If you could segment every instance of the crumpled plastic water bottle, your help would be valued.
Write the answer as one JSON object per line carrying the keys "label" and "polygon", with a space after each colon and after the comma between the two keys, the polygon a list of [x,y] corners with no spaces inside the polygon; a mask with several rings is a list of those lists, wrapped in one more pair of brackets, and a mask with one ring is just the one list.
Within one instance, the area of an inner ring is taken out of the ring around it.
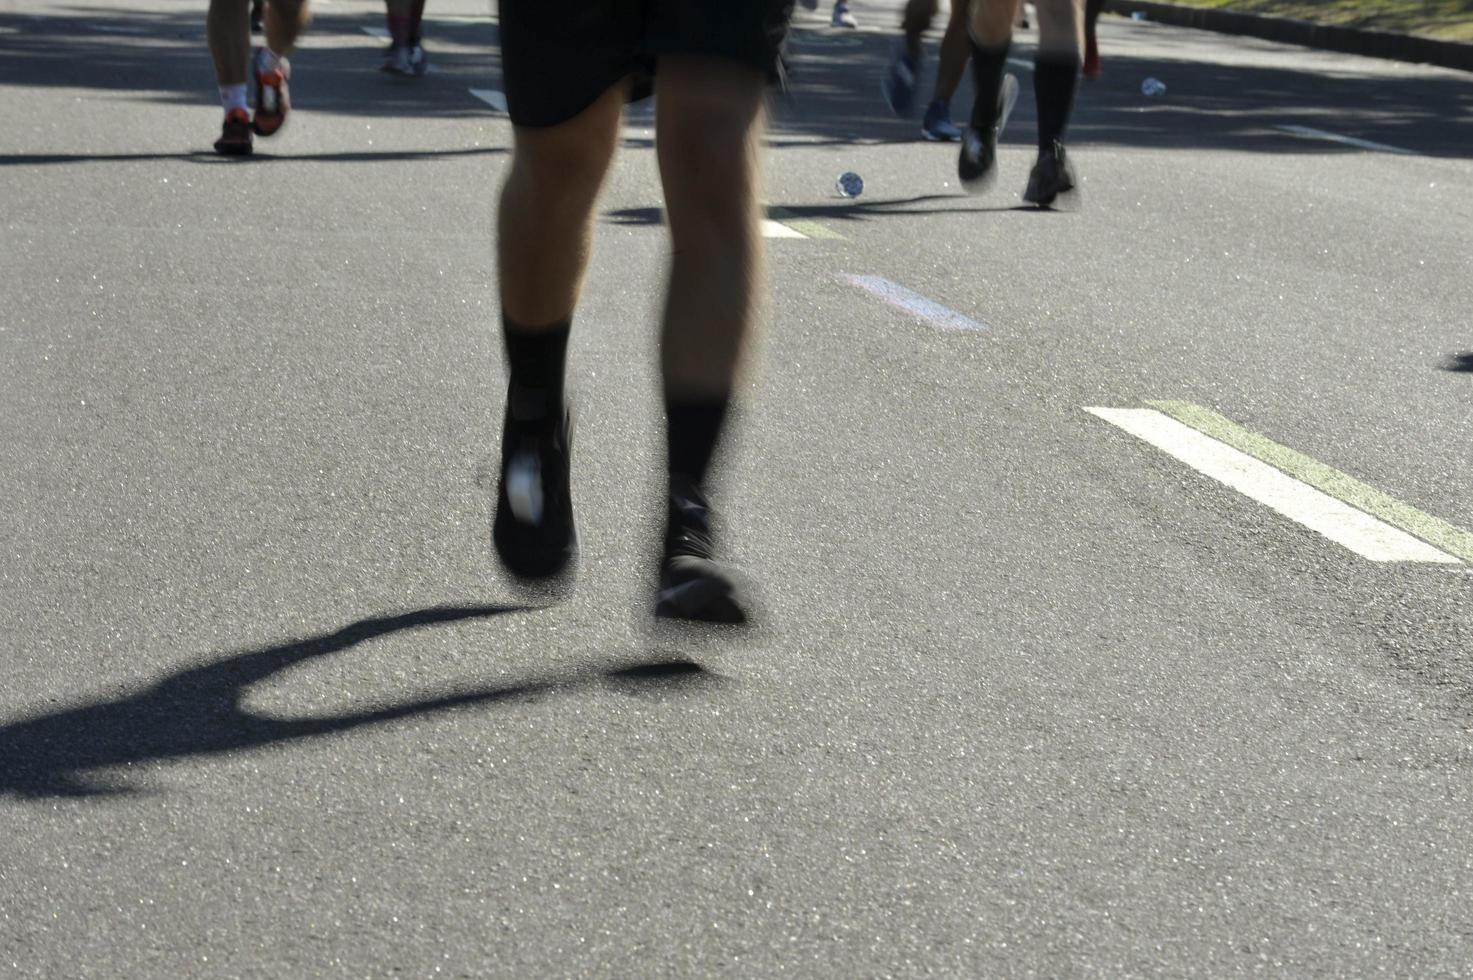
{"label": "crumpled plastic water bottle", "polygon": [[1148,77],[1141,83],[1141,90],[1142,94],[1148,97],[1157,97],[1162,95],[1167,91],[1167,87],[1164,82],[1154,77]]}
{"label": "crumpled plastic water bottle", "polygon": [[861,176],[854,172],[845,172],[837,178],[836,187],[840,196],[847,198],[855,198],[862,194],[864,185]]}

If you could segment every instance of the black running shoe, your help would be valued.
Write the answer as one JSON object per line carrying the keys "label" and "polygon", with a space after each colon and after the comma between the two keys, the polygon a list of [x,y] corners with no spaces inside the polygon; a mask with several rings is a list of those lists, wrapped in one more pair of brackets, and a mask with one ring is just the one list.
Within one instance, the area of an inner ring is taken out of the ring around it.
{"label": "black running shoe", "polygon": [[990,187],[995,176],[996,162],[996,131],[994,127],[979,129],[969,125],[962,134],[962,144],[958,159],[958,176],[964,187],[970,193],[982,193]]}
{"label": "black running shoe", "polygon": [[216,153],[228,156],[241,156],[250,155],[253,151],[252,128],[249,114],[243,109],[237,108],[229,111],[225,117],[220,138],[213,144]]}
{"label": "black running shoe", "polygon": [[571,436],[570,418],[565,412],[560,419],[528,424],[514,421],[508,404],[502,439],[501,477],[493,529],[494,544],[503,566],[523,580],[546,580],[571,574],[576,561],[578,549],[570,486]]}
{"label": "black running shoe", "polygon": [[1031,173],[1023,196],[1024,200],[1044,208],[1052,206],[1059,197],[1073,192],[1076,185],[1075,176],[1067,158],[1065,149],[1060,142],[1054,141],[1050,148],[1041,150]]}
{"label": "black running shoe", "polygon": [[996,148],[998,140],[1006,126],[1018,97],[1019,87],[1016,77],[1009,74],[1004,76],[999,91],[998,102],[994,113],[979,112],[975,105],[971,120],[963,133],[958,161],[958,177],[967,191],[976,194],[984,192],[991,186],[996,173]]}
{"label": "black running shoe", "polygon": [[742,575],[729,565],[715,559],[708,504],[696,486],[678,478],[673,481],[655,614],[659,618],[736,625],[748,622],[746,587]]}

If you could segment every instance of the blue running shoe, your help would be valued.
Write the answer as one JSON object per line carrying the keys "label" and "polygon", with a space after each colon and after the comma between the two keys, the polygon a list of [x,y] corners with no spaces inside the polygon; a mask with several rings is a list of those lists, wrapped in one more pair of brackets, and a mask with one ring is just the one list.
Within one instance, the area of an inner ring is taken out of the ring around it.
{"label": "blue running shoe", "polygon": [[897,43],[881,84],[882,93],[891,110],[898,116],[907,116],[912,110],[919,66],[905,53],[903,44]]}
{"label": "blue running shoe", "polygon": [[927,140],[942,142],[954,142],[960,140],[962,135],[961,129],[953,123],[950,117],[949,104],[946,100],[936,99],[928,106],[923,120],[922,133]]}

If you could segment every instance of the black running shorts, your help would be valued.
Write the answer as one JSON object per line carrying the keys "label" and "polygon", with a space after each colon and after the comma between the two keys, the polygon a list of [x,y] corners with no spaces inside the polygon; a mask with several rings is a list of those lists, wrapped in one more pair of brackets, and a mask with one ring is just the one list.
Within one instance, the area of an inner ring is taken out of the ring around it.
{"label": "black running shorts", "polygon": [[705,55],[729,59],[755,67],[776,81],[780,75],[780,54],[794,0],[499,0],[499,24],[504,86],[511,120],[517,126],[544,127],[564,123],[591,105],[612,86],[631,78],[631,100],[648,94],[659,56],[668,54]]}

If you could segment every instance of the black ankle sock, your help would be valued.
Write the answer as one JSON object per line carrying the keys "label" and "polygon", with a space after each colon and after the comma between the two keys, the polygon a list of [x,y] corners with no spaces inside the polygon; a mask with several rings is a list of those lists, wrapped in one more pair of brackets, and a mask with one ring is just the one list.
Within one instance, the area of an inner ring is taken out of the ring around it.
{"label": "black ankle sock", "polygon": [[537,421],[560,412],[563,404],[565,362],[571,322],[567,319],[546,328],[533,331],[515,324],[503,315],[503,328],[510,377],[509,402],[513,418],[519,421]]}
{"label": "black ankle sock", "polygon": [[1071,113],[1081,63],[1077,55],[1041,54],[1035,58],[1034,86],[1037,105],[1039,146],[1041,150],[1049,150],[1055,141],[1061,141]]}
{"label": "black ankle sock", "polygon": [[996,125],[999,98],[1005,73],[1007,56],[1010,49],[1010,41],[1004,41],[1000,46],[984,45],[972,41],[972,65],[975,88],[975,100],[971,116],[971,126],[985,132]]}
{"label": "black ankle sock", "polygon": [[666,398],[668,467],[672,480],[683,478],[698,486],[704,482],[730,403],[730,398],[700,400]]}

